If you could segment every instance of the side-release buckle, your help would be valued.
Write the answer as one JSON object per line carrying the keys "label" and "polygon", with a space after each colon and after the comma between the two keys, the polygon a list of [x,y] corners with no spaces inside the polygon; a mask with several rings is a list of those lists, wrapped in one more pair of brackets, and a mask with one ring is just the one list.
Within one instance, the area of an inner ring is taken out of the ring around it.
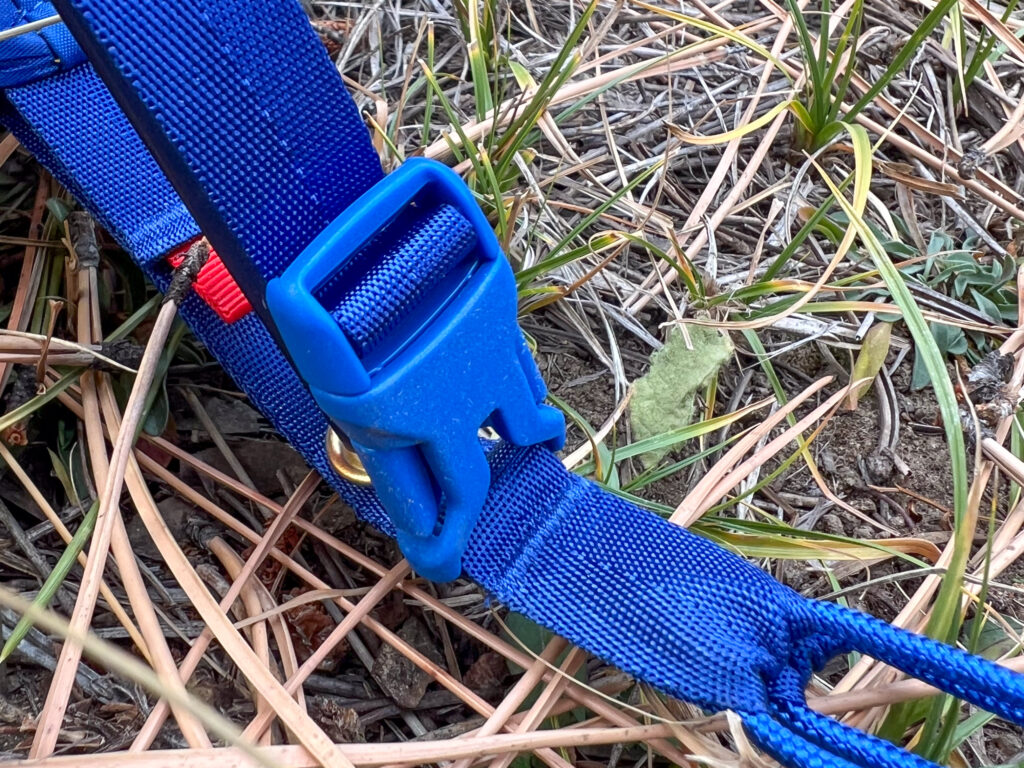
{"label": "side-release buckle", "polygon": [[[543,403],[547,391],[517,324],[517,297],[514,277],[491,228],[467,186],[452,170],[434,161],[414,158],[383,179],[331,223],[266,291],[267,305],[295,366],[325,413],[358,453],[397,531],[397,542],[415,570],[438,582],[460,576],[462,555],[488,493],[490,472],[478,431],[489,426],[515,445],[545,444],[556,450],[564,442],[564,420],[557,410]],[[442,206],[451,206],[471,224],[475,241],[467,253],[403,309],[401,320],[387,329],[371,351],[361,354],[339,325],[323,298],[342,295],[376,265],[364,246],[386,236],[389,225],[403,226],[410,216],[438,210]]]}

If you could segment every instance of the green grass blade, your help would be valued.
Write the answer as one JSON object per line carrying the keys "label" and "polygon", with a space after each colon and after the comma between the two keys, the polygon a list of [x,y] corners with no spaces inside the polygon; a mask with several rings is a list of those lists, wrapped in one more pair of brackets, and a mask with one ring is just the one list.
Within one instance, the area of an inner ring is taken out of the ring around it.
{"label": "green grass blade", "polygon": [[646,439],[636,441],[628,445],[616,449],[616,460],[626,460],[653,451],[672,449],[685,442],[718,430],[733,423],[747,416],[759,407],[767,407],[768,402],[761,402],[744,408],[738,411],[719,416],[662,433]]}
{"label": "green grass blade", "polygon": [[[424,104],[423,125],[421,137],[421,145],[425,146],[429,143],[429,139],[432,131],[432,125],[434,106],[434,91],[428,85],[424,94]],[[428,20],[426,34],[427,44],[426,61],[426,69],[432,72],[435,67],[435,38],[433,22]]]}
{"label": "green grass blade", "polygon": [[[929,375],[936,395],[950,453],[954,491],[954,549],[950,564],[943,577],[926,630],[933,637],[951,643],[956,640],[960,623],[960,601],[963,580],[974,532],[969,522],[968,480],[965,444],[954,390],[945,366],[945,361],[912,294],[881,243],[855,207],[843,197],[827,174],[818,166],[820,174],[845,212],[893,298],[903,313],[903,318],[915,343],[916,349]],[[955,719],[955,710],[947,697],[939,697],[925,723],[925,732],[920,742],[926,750],[948,742],[946,737],[940,737],[940,731],[948,732],[950,718]],[[901,732],[909,713],[907,708],[895,707],[884,730],[891,734]],[[865,131],[858,126],[850,126],[856,152],[870,154],[870,144]]]}
{"label": "green grass blade", "polygon": [[527,285],[533,280],[552,270],[573,262],[588,255],[597,254],[614,247],[622,244],[623,238],[620,233],[610,232],[604,232],[596,235],[583,246],[567,251],[563,250],[554,256],[550,256],[532,267],[523,270],[516,276],[521,290],[523,286]]}
{"label": "green grass blade", "polygon": [[[786,0],[786,4],[796,29],[804,60],[804,68],[810,85],[811,95],[809,112],[813,124],[818,126],[822,124],[826,111],[821,108],[823,101],[827,109],[830,92],[824,80],[824,70],[817,58],[816,50],[807,25],[805,15],[795,0]],[[827,45],[827,16],[822,25],[824,41]]]}
{"label": "green grass blade", "polygon": [[730,537],[745,537],[751,546],[744,552],[749,556],[794,559],[854,560],[890,557],[900,559],[920,568],[928,568],[928,563],[916,557],[876,541],[867,541],[848,536],[795,528],[777,520],[744,520],[733,518],[705,516],[694,527],[709,538],[716,532],[722,540],[731,541],[743,540]]}
{"label": "green grass blade", "polygon": [[676,462],[663,466],[651,468],[641,473],[627,483],[623,485],[623,490],[629,492],[636,492],[654,483],[669,477],[690,466],[721,451],[743,436],[744,432],[738,432],[730,436],[724,442],[711,445],[696,453],[691,454]]}
{"label": "green grass blade", "polygon": [[491,80],[485,47],[487,43],[485,31],[481,26],[478,0],[467,0],[466,7],[468,17],[466,25],[468,29],[468,55],[476,109],[476,120],[483,120],[494,106]]}
{"label": "green grass blade", "polygon": [[[832,9],[830,0],[821,0],[821,7],[818,13],[819,19],[819,32],[818,49],[815,62],[815,67],[819,69],[827,69],[829,60],[829,52],[831,17]],[[825,76],[822,83],[828,84],[832,82]]]}
{"label": "green grass blade", "polygon": [[[663,161],[658,161],[628,182],[624,187],[613,194],[593,211],[585,216],[556,244],[551,248],[549,254],[545,259],[531,267],[520,271],[517,275],[517,282],[521,289],[527,284],[551,270],[591,253],[595,247],[594,240],[590,240],[584,247],[575,249],[567,253],[563,252],[566,247],[626,195],[649,178],[663,166]],[[625,234],[605,232],[596,236],[600,238],[615,238],[615,242],[606,239],[602,241],[598,250],[606,248],[623,239]]]}
{"label": "green grass blade", "polygon": [[544,81],[524,110],[505,133],[496,150],[500,175],[506,175],[518,152],[525,146],[534,141],[536,133],[535,128],[547,110],[553,98],[560,88],[572,77],[580,62],[579,54],[573,54],[570,60],[551,82]]}
{"label": "green grass blade", "polygon": [[[963,433],[960,427],[959,412],[953,387],[946,370],[945,363],[918,305],[901,275],[877,238],[868,226],[856,206],[857,200],[852,204],[841,194],[837,185],[821,170],[822,177],[846,214],[894,300],[903,313],[903,318],[925,363],[938,399],[947,439],[950,448],[954,483],[954,514],[958,525],[963,522],[967,509],[967,479],[966,454]],[[855,154],[859,156],[857,164],[870,163],[870,144],[866,132],[859,126],[847,126],[854,141]],[[949,625],[949,606],[941,617],[936,617],[936,624]],[[959,576],[951,587],[957,592],[955,603],[959,607]],[[968,546],[961,556],[965,563]]]}
{"label": "green grass blade", "polygon": [[[467,156],[473,168],[476,179],[485,186],[492,199],[492,205],[497,213],[496,230],[500,241],[505,242],[507,238],[507,223],[502,189],[487,152],[475,145],[464,131],[458,116],[441,89],[434,72],[421,61],[421,67],[428,82],[429,87],[435,94],[450,124],[454,129],[460,140],[461,148],[467,152]],[[479,193],[479,189],[473,184],[474,192]]]}
{"label": "green grass blade", "polygon": [[45,393],[38,395],[22,405],[12,410],[0,417],[0,432],[7,429],[33,413],[47,403],[55,399],[70,386],[77,381],[85,369],[77,369],[65,375],[51,386]]}
{"label": "green grass blade", "polygon": [[125,338],[136,328],[156,309],[162,304],[164,298],[162,294],[156,294],[148,300],[132,313],[121,325],[103,339],[110,342],[119,340]]}
{"label": "green grass blade", "polygon": [[896,54],[886,69],[855,104],[847,110],[846,115],[850,118],[854,117],[873,101],[895,76],[902,71],[911,58],[919,52],[925,41],[958,1],[956,0],[940,0],[915,29],[901,49]]}
{"label": "green grass blade", "polygon": [[639,0],[634,0],[633,5],[659,15],[696,27],[713,35],[724,37],[757,53],[777,68],[781,74],[791,81],[793,79],[787,74],[787,69],[779,58],[773,55],[770,50],[755,41],[736,29],[726,28],[698,17],[691,16],[647,3]]}
{"label": "green grass blade", "polygon": [[856,58],[863,20],[863,0],[857,0],[850,12],[850,16],[826,76],[826,82],[836,82],[839,67],[848,46],[850,50],[849,63],[836,85],[835,94],[826,118],[826,123],[838,121],[840,111],[849,89],[856,67]]}
{"label": "green grass blade", "polygon": [[587,28],[589,22],[597,7],[597,0],[591,0],[586,7],[555,58],[526,108],[511,123],[505,132],[501,142],[495,152],[500,168],[513,162],[516,153],[525,141],[528,135],[547,109],[556,92],[572,76],[580,62],[579,54],[574,50]]}
{"label": "green grass blade", "polygon": [[[984,63],[990,56],[997,42],[995,34],[986,35],[984,25],[979,36],[979,42],[974,51],[964,73],[963,88],[967,89],[977,76]],[[1009,0],[1000,20],[1005,24],[1015,12],[1020,0]],[[965,98],[965,93],[958,95],[961,99]]]}
{"label": "green grass blade", "polygon": [[[94,529],[99,509],[99,502],[95,501],[90,507],[69,543],[33,601],[33,605],[43,609],[47,608],[73,567],[91,536]],[[0,664],[7,660],[31,629],[34,624],[28,617],[21,617],[0,652]]]}
{"label": "green grass blade", "polygon": [[[827,221],[827,215],[835,201],[835,195],[830,195],[815,211],[797,232],[779,255],[768,268],[760,282],[772,280],[777,277],[782,268],[796,253],[810,235]],[[839,184],[838,188],[840,192],[844,191],[854,179],[851,174]]]}

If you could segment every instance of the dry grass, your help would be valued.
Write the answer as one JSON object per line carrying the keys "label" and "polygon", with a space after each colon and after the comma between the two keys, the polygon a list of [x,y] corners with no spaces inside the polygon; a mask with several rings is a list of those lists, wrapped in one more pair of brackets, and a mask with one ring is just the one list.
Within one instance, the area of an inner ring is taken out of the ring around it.
{"label": "dry grass", "polygon": [[[908,282],[924,321],[965,331],[972,359],[993,348],[1014,356],[1009,409],[988,417],[992,435],[969,451],[970,486],[958,487],[936,427],[936,397],[909,387],[915,342],[898,322],[886,363],[855,414],[839,410],[852,385],[850,361],[878,316],[907,315],[837,214],[786,254],[801,228],[829,198],[815,161],[835,180],[859,173],[846,136],[812,158],[794,144],[792,113],[775,108],[803,87],[792,17],[772,0],[644,4],[599,0],[580,37],[572,74],[545,95],[542,84],[586,8],[573,3],[492,3],[495,34],[481,37],[487,83],[473,82],[459,3],[316,1],[316,25],[373,124],[385,165],[416,154],[445,159],[464,173],[485,204],[521,277],[523,320],[554,393],[576,416],[565,464],[638,495],[672,520],[735,547],[805,594],[864,607],[902,626],[923,631],[940,608],[971,619],[959,640],[1023,670],[1018,556],[1024,551],[1023,442],[1013,413],[1024,376],[1024,306],[1013,320],[996,323],[970,291],[917,281],[938,232],[986,265],[1004,258],[1017,265],[1024,239],[1024,20],[970,0],[960,6],[968,49],[992,38],[1003,54],[981,64],[962,109],[955,97],[966,62],[936,33],[870,105],[851,119],[875,141],[865,213]],[[390,544],[353,520],[315,475],[303,476],[195,343],[168,323],[129,328],[168,394],[145,400],[147,382],[128,400],[140,353],[102,340],[147,300],[114,247],[98,268],[75,263],[52,201],[63,195],[9,137],[0,142],[5,229],[0,244],[8,332],[0,334],[0,383],[5,387],[0,502],[13,510],[0,533],[0,634],[5,635],[47,574],[92,499],[103,499],[94,537],[55,599],[55,614],[44,615],[0,674],[0,756],[26,765],[199,766],[258,762],[274,766],[469,765],[761,765],[733,720],[664,697],[554,637],[528,633],[467,583],[438,586],[415,578]],[[680,455],[708,452],[651,482],[639,463],[614,453],[633,444],[627,413],[631,387],[672,325],[711,323],[732,334],[737,357],[701,395],[701,419],[735,414],[735,421],[686,444]],[[814,708],[877,732],[893,705],[925,699],[935,691],[862,657],[830,667],[808,690]],[[932,3],[869,0],[851,84],[853,98],[865,91]],[[951,764],[976,767],[1022,758],[1021,732],[964,710]],[[387,664],[423,681],[418,704],[398,707],[383,682]],[[913,742],[938,722],[925,710],[897,734]],[[951,598],[942,589],[944,572],[959,563],[964,574]],[[731,32],[729,37],[672,16],[681,12]],[[739,34],[770,52],[769,60],[736,41]],[[126,438],[140,419],[149,425],[136,443]],[[507,172],[495,185],[487,174],[505,160]],[[544,107],[523,127],[540,92]],[[833,13],[839,27],[853,0]]]}

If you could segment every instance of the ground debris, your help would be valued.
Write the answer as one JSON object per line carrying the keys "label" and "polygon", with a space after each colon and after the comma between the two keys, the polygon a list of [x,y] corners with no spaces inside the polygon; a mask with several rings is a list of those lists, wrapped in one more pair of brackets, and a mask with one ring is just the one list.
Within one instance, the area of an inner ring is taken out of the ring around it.
{"label": "ground debris", "polygon": [[355,710],[339,703],[332,698],[321,696],[315,696],[310,699],[311,714],[332,740],[338,743],[357,743],[365,741],[365,733],[358,714]]}
{"label": "ground debris", "polygon": [[1009,388],[1009,380],[1012,374],[1014,359],[1012,355],[1003,355],[998,351],[991,351],[966,374],[966,387],[957,390],[961,425],[970,444],[975,442],[976,421],[981,438],[993,437],[999,423],[1013,414],[1020,399],[1020,393]]}
{"label": "ground debris", "polygon": [[[304,662],[326,641],[335,627],[335,623],[321,602],[308,602],[289,609],[285,613],[295,646],[296,654],[300,662]],[[322,672],[333,672],[349,649],[349,644],[343,640],[335,646],[317,669]],[[284,593],[283,598],[286,603],[296,600],[309,590],[295,589]]]}
{"label": "ground debris", "polygon": [[493,652],[485,652],[471,665],[464,676],[464,681],[466,685],[484,698],[490,700],[496,696],[500,697],[505,679],[508,675],[508,666],[503,656]]}
{"label": "ground debris", "polygon": [[[409,709],[415,708],[421,701],[432,679],[430,675],[418,667],[400,651],[388,644],[383,644],[371,670],[372,676],[386,694],[401,707]],[[437,649],[436,643],[421,620],[413,616],[403,624],[397,633],[399,637],[439,666],[443,666],[443,660]]]}

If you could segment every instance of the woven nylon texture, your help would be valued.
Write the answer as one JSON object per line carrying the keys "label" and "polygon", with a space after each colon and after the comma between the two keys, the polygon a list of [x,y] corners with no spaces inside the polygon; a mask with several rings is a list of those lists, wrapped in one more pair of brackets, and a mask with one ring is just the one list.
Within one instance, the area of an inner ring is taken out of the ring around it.
{"label": "woven nylon texture", "polygon": [[[113,94],[135,123],[147,124],[146,141],[180,195],[190,200],[191,213],[247,294],[261,296],[264,281],[279,274],[315,235],[383,175],[357,110],[297,2],[261,2],[256,13],[250,0],[183,0],[173,3],[114,0],[74,3],[61,1],[56,4],[64,17],[87,22],[104,56],[97,64],[121,70],[138,90],[126,86]],[[130,27],[132,35],[117,34]]]}
{"label": "woven nylon texture", "polygon": [[[151,156],[107,90],[86,64],[51,79],[4,91],[11,111],[19,120],[12,127],[27,146],[39,155],[39,146],[59,147],[52,160],[40,157],[83,203],[96,213],[98,220],[139,260],[146,263],[161,258],[171,247],[197,236],[198,228],[173,189],[156,167]],[[107,168],[121,169],[116,176],[102,171]],[[62,137],[58,146],[54,142],[55,137]]]}
{"label": "woven nylon texture", "polygon": [[[555,456],[540,448],[520,449],[502,445],[489,452],[492,487],[464,561],[467,574],[512,607],[666,691],[712,710],[730,708],[740,713],[753,739],[791,766],[922,766],[928,764],[872,737],[852,731],[808,711],[802,695],[808,675],[835,654],[850,649],[870,654],[1018,722],[1024,719],[1023,679],[991,664],[833,605],[808,601],[735,556],[566,472]],[[124,121],[112,120],[99,97],[83,108],[63,75],[9,93],[4,117],[34,151],[96,213],[130,250],[139,232],[168,232],[152,222],[183,217],[181,204],[162,193],[146,199],[151,207],[121,205],[102,212],[114,187],[121,186],[126,201],[150,185],[170,189],[154,162],[143,154],[129,153],[130,167],[114,157],[70,146],[80,135],[77,128],[42,115],[48,110],[75,112],[78,122],[93,122],[105,147],[138,140]],[[394,531],[372,491],[345,484],[330,472],[323,449],[327,424],[256,314],[227,327],[193,294],[182,307],[185,318],[263,412],[365,518],[389,534]],[[167,283],[164,262],[147,255],[140,260],[159,287]],[[386,257],[398,263],[413,255],[399,253]],[[81,77],[96,80],[89,67],[81,67]],[[168,241],[160,253],[178,244]]]}
{"label": "woven nylon texture", "polygon": [[[443,205],[438,210],[427,213],[401,217],[354,255],[343,270],[319,292],[321,300],[328,307],[358,352],[363,356],[371,351],[390,329],[415,308],[418,300],[471,251],[477,237],[469,222],[451,205]],[[391,253],[391,257],[381,259],[381,253]]]}
{"label": "woven nylon texture", "polygon": [[[0,42],[0,60],[5,64],[0,70],[0,89],[29,83],[75,67],[84,62],[85,57],[64,25],[58,25],[45,28],[34,33],[20,35]],[[0,6],[0,29],[7,29],[43,19],[53,15],[53,6],[41,0],[13,0]]]}

